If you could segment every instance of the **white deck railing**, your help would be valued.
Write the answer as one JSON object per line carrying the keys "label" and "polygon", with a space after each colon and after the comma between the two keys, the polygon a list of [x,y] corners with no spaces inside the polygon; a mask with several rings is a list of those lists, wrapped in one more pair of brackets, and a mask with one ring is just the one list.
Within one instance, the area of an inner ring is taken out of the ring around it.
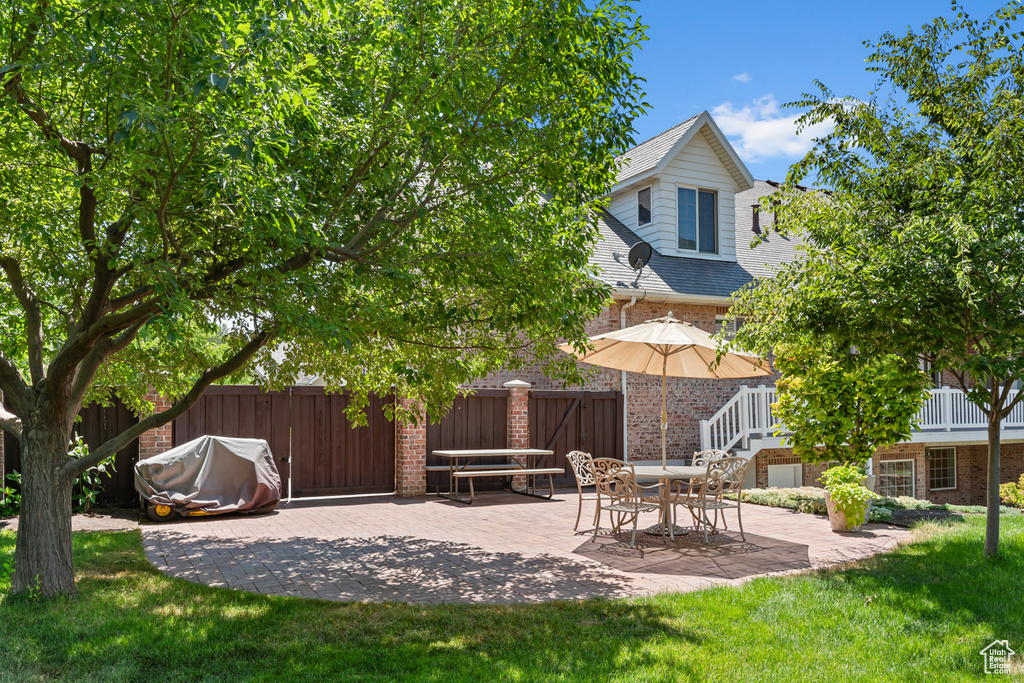
{"label": "white deck railing", "polygon": [[[932,395],[926,401],[918,415],[919,431],[930,430],[977,429],[986,430],[988,422],[980,408],[969,401],[962,390],[945,387],[930,390]],[[1024,401],[1015,407],[1002,423],[1002,428],[1017,428],[1024,427]],[[1006,402],[1013,402],[1018,392],[1012,391]]]}
{"label": "white deck railing", "polygon": [[[737,447],[744,449],[748,446],[747,440],[752,437],[767,437],[786,433],[785,427],[777,424],[772,408],[776,398],[776,387],[762,385],[757,387],[742,386],[737,394],[709,419],[700,421],[701,448],[727,450]],[[918,431],[950,431],[954,429],[987,429],[987,421],[979,408],[968,400],[963,391],[947,387],[930,390],[930,395],[918,415]],[[1002,428],[1024,428],[1024,400],[1003,421]],[[1013,392],[1007,401],[1012,401],[1017,392]]]}
{"label": "white deck railing", "polygon": [[711,449],[728,450],[739,444],[744,448],[746,439],[755,434],[767,436],[773,434],[776,421],[772,407],[776,397],[776,387],[762,385],[757,387],[740,386],[740,391],[715,414],[709,419],[700,421],[702,450]]}

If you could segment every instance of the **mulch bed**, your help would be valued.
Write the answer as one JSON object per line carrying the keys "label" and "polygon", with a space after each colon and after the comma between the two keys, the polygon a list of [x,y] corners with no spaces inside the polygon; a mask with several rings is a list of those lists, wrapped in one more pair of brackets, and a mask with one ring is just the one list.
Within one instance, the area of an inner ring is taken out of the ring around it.
{"label": "mulch bed", "polygon": [[892,518],[889,523],[896,526],[909,527],[913,524],[919,521],[944,520],[953,517],[960,517],[963,513],[946,510],[905,510],[897,509],[892,511]]}

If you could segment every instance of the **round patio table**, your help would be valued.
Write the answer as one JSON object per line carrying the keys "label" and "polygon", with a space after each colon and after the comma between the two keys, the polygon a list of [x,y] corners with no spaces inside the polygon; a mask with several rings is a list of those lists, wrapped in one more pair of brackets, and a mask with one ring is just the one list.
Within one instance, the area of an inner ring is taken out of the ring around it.
{"label": "round patio table", "polygon": [[[644,465],[632,463],[636,479],[657,479],[660,484],[660,502],[662,510],[662,522],[645,530],[646,533],[660,534],[664,537],[666,533],[673,541],[676,534],[676,525],[670,522],[672,518],[671,511],[670,494],[671,482],[677,480],[686,480],[703,477],[707,472],[707,468],[699,466],[668,466],[663,468],[660,464]],[[683,536],[689,533],[687,529],[679,529],[678,533]]]}

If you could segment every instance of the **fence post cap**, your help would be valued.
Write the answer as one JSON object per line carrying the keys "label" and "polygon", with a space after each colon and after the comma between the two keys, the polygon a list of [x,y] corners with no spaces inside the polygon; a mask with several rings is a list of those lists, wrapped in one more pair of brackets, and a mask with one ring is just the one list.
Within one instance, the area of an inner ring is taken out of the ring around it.
{"label": "fence post cap", "polygon": [[520,380],[511,380],[503,384],[503,387],[511,389],[514,388],[530,388],[531,384],[527,382]]}

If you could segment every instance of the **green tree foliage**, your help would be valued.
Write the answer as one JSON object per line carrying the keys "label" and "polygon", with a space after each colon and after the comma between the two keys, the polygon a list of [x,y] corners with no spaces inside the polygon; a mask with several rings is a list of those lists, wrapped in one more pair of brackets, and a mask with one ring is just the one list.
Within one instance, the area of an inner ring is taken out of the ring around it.
{"label": "green tree foliage", "polygon": [[[274,387],[287,384],[300,372],[320,374],[332,388],[346,384],[363,402],[368,391],[400,391],[439,411],[466,380],[553,356],[558,340],[583,340],[585,324],[608,296],[593,278],[587,259],[597,235],[593,212],[614,177],[614,155],[630,144],[631,122],[643,106],[629,55],[644,33],[629,5],[617,0],[351,0],[158,1],[72,0],[59,3],[13,0],[0,15],[0,318],[0,384],[9,405],[0,424],[22,440],[24,509],[49,509],[21,520],[14,590],[41,573],[44,594],[73,590],[65,499],[75,477],[146,430],[165,422],[194,402],[211,382],[236,376],[253,359]],[[146,386],[179,399],[175,409],[142,422],[79,460],[66,456],[73,417],[84,401],[105,398],[108,386],[144,414]],[[549,367],[554,377],[573,378],[575,370],[566,362]],[[270,358],[274,349],[284,349],[283,363]]]}
{"label": "green tree foliage", "polygon": [[[758,316],[759,321],[744,327],[739,342],[762,350],[773,342],[811,339],[835,348],[857,347],[869,358],[885,352],[927,360],[950,374],[988,418],[989,456],[987,556],[998,553],[999,423],[1020,399],[1010,388],[1024,373],[1024,162],[1024,59],[1021,36],[1015,30],[1023,8],[1015,1],[982,22],[972,18],[954,3],[955,18],[940,18],[900,36],[888,34],[869,44],[869,68],[890,95],[865,101],[837,97],[824,86],[792,105],[806,109],[801,125],[830,121],[836,126],[790,172],[786,185],[774,201],[777,231],[803,234],[803,258],[743,294],[739,312]],[[831,193],[801,193],[795,185],[810,175]]]}
{"label": "green tree foliage", "polygon": [[776,348],[775,365],[783,374],[777,383],[778,398],[774,407],[777,418],[792,434],[786,437],[795,454],[805,461],[817,463],[838,462],[864,464],[876,449],[908,439],[915,425],[915,419],[923,403],[927,377],[917,368],[916,361],[892,354],[870,357],[811,343],[804,346],[787,345]]}

